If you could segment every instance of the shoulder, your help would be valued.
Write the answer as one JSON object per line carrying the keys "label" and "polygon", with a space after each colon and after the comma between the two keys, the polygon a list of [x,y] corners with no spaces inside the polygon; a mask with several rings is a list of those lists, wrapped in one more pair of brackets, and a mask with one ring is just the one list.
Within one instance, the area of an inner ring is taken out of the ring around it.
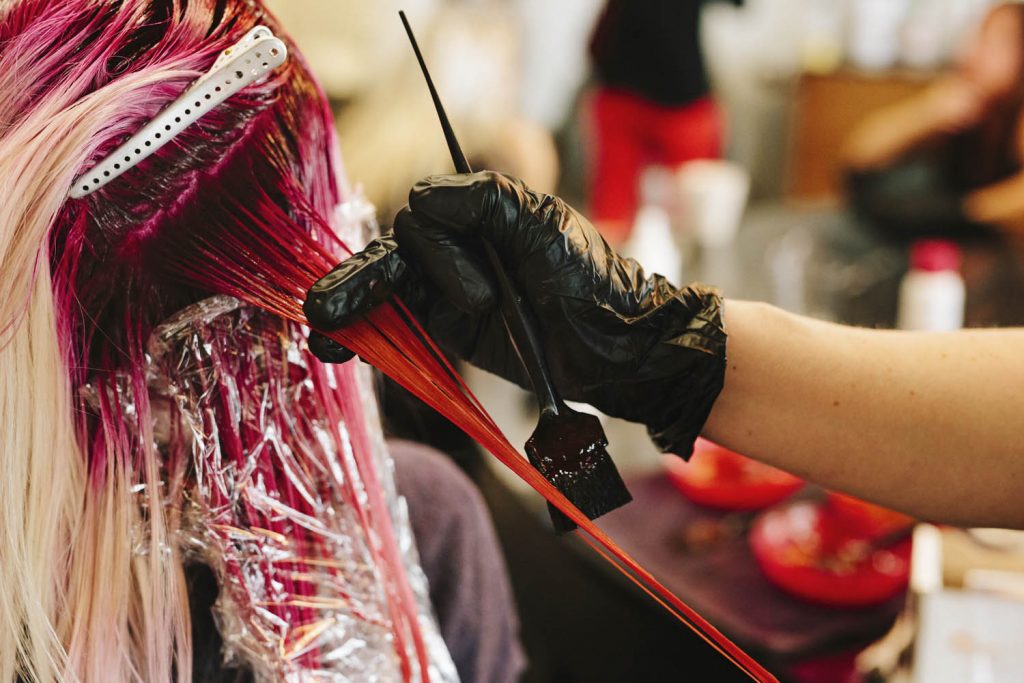
{"label": "shoulder", "polygon": [[399,492],[408,499],[411,507],[420,499],[426,497],[435,498],[442,496],[458,500],[475,500],[479,498],[479,493],[475,486],[465,473],[446,455],[426,445],[406,440],[389,440],[386,444],[395,463],[396,481]]}

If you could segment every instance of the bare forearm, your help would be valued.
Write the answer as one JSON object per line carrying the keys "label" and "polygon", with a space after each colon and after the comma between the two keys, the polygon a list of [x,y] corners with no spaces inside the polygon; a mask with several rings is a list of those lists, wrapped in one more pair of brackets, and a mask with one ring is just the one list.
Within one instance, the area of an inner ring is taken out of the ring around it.
{"label": "bare forearm", "polygon": [[869,170],[887,165],[930,139],[938,133],[922,97],[902,102],[869,115],[850,135],[844,143],[840,153],[842,163],[847,169],[856,171]]}
{"label": "bare forearm", "polygon": [[800,318],[762,304],[728,302],[725,321],[730,335],[726,385],[705,428],[706,436],[726,446],[819,483],[926,519],[964,524],[1024,527],[1024,330],[968,331],[949,334],[912,333],[855,329]]}
{"label": "bare forearm", "polygon": [[964,209],[968,218],[977,223],[1001,226],[1008,229],[1020,229],[1024,224],[1024,173],[1019,173],[1011,177],[989,186],[974,191],[967,196],[964,203]]}

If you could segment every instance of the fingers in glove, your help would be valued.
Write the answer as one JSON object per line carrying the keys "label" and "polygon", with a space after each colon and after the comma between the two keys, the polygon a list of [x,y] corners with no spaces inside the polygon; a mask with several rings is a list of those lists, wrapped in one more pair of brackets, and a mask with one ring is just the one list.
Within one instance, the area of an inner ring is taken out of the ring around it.
{"label": "fingers in glove", "polygon": [[561,205],[558,199],[535,193],[519,180],[493,171],[484,171],[471,174],[431,176],[417,183],[410,192],[409,206],[424,226],[452,238],[455,234],[471,240],[474,236],[490,240],[502,256],[514,263],[546,247],[551,240],[557,237],[544,220],[535,220],[543,212],[546,203]]}
{"label": "fingers in glove", "polygon": [[483,263],[478,252],[479,248],[470,243],[462,236],[444,225],[421,217],[406,206],[395,218],[394,230],[403,258],[415,266],[422,276],[429,280],[454,307],[465,313],[479,313],[493,308],[497,300],[496,290],[489,269]]}
{"label": "fingers in glove", "polygon": [[308,346],[311,352],[321,361],[327,363],[341,364],[351,360],[357,355],[339,343],[332,339],[316,331],[311,331],[308,341]]}
{"label": "fingers in glove", "polygon": [[408,275],[408,269],[398,252],[394,236],[386,235],[373,241],[364,249],[342,262],[309,289],[303,309],[312,328],[329,331],[341,328],[360,318],[385,301],[389,296],[403,285]]}

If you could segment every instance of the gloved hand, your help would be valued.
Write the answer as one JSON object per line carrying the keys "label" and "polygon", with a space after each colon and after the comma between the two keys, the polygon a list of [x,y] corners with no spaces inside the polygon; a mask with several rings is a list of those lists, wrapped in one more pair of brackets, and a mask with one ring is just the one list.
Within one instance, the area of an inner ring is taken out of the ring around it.
{"label": "gloved hand", "polygon": [[[409,204],[395,219],[393,233],[373,241],[366,249],[341,263],[310,290],[304,309],[313,327],[334,331],[361,316],[393,294],[398,294],[442,349],[527,388],[530,382],[507,336],[498,305],[499,291],[480,247],[480,238],[490,240],[537,320],[554,383],[566,398],[591,404],[606,414],[645,424],[658,447],[687,457],[724,383],[726,337],[721,318],[722,301],[717,292],[700,284],[678,289],[658,274],[647,278],[637,262],[617,256],[588,221],[560,199],[531,191],[521,181],[489,171],[465,175],[437,176],[421,181],[411,191]],[[314,332],[309,347],[326,362],[345,362],[353,355],[332,340]]]}

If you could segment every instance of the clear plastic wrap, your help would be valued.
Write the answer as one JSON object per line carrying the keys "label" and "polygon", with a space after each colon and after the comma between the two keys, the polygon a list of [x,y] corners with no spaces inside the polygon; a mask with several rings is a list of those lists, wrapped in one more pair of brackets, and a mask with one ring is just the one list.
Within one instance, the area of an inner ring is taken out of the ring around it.
{"label": "clear plastic wrap", "polygon": [[230,297],[215,297],[184,310],[154,331],[149,343],[151,394],[165,405],[166,423],[158,430],[170,464],[169,479],[183,481],[183,521],[180,541],[189,558],[209,564],[219,579],[220,591],[215,610],[228,661],[243,661],[261,681],[372,681],[419,680],[425,663],[431,681],[457,681],[456,671],[434,621],[405,506],[393,487],[393,465],[383,441],[367,369],[355,363],[332,367],[316,362],[305,347],[305,330],[244,306]]}

